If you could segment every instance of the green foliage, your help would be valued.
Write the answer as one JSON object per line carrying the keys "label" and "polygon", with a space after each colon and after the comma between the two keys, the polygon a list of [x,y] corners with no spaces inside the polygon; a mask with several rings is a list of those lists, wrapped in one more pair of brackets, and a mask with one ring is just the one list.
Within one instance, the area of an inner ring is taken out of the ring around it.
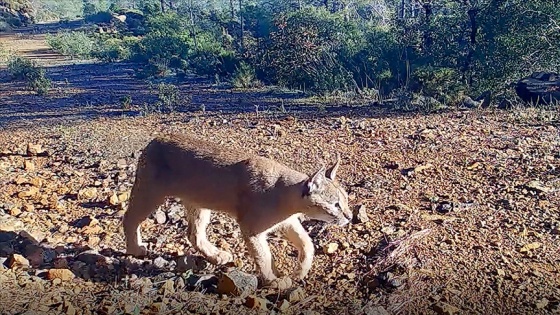
{"label": "green foliage", "polygon": [[452,101],[458,93],[462,87],[461,83],[458,80],[459,74],[455,69],[449,68],[435,68],[428,66],[424,67],[419,67],[414,71],[413,76],[418,85],[418,90],[425,94],[433,97],[440,102],[444,103],[448,103]]}
{"label": "green foliage", "polygon": [[[217,82],[225,79],[242,88],[252,87],[259,82],[324,94],[347,95],[336,92],[345,91],[362,96],[374,91],[378,98],[402,98],[401,108],[431,111],[452,103],[464,94],[474,97],[489,89],[504,96],[510,83],[537,70],[560,70],[560,8],[553,1],[523,0],[500,1],[490,0],[467,1],[445,0],[423,1],[416,16],[398,17],[403,1],[341,1],[276,1],[255,0],[230,3],[177,1],[165,2],[163,13],[160,0],[111,1],[87,0],[83,3],[84,16],[89,17],[107,13],[108,8],[119,14],[127,14],[127,31],[95,39],[95,56],[104,61],[130,60],[142,63],[139,75],[143,77],[162,76],[174,72],[180,76],[189,72],[214,78]],[[142,36],[133,41],[121,36],[130,34]]]}
{"label": "green foliage", "polygon": [[69,0],[44,0],[40,1],[35,1],[34,10],[37,21],[50,21],[59,19],[61,20],[66,19],[66,20],[75,18],[83,15],[83,2],[79,1]]}
{"label": "green foliage", "polygon": [[154,86],[150,83],[149,89],[157,93],[158,100],[152,105],[144,104],[143,112],[147,114],[156,113],[166,113],[173,112],[178,105],[180,104],[179,99],[179,88],[175,85],[162,82]]}
{"label": "green foliage", "polygon": [[31,89],[35,91],[37,94],[42,95],[47,94],[52,85],[51,80],[46,75],[45,69],[40,67],[32,60],[23,57],[15,56],[8,61],[8,70],[13,80],[25,81]]}
{"label": "green foliage", "polygon": [[255,69],[245,62],[241,62],[239,66],[233,75],[232,80],[232,85],[237,88],[249,88],[258,86],[260,82],[257,80],[256,75]]}
{"label": "green foliage", "polygon": [[99,36],[96,40],[95,49],[93,53],[93,56],[98,59],[107,62],[113,62],[117,61],[126,60],[131,57],[131,47],[137,44],[139,40],[135,37],[127,37],[121,38],[109,36]]}
{"label": "green foliage", "polygon": [[75,32],[62,31],[54,35],[47,34],[46,39],[47,42],[52,49],[62,54],[75,58],[85,58],[83,59],[91,58],[93,54],[95,41],[89,36],[86,33],[77,31]]}
{"label": "green foliage", "polygon": [[311,7],[281,16],[275,20],[277,30],[270,35],[270,43],[266,49],[261,65],[266,77],[271,77],[280,84],[289,87],[322,91],[351,88],[353,84],[352,72],[344,66],[345,60],[352,59],[362,43],[359,31],[355,24],[344,20],[343,16],[331,13],[323,8],[315,8]]}

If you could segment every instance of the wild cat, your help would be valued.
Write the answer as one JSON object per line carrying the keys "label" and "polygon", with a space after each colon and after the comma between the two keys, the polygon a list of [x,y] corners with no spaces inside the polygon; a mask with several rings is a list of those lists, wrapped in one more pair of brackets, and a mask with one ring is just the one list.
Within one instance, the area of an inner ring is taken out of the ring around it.
{"label": "wild cat", "polygon": [[[304,279],[310,271],[314,255],[314,247],[311,239],[299,220],[309,218],[343,226],[350,222],[352,213],[348,206],[348,194],[335,177],[341,161],[338,154],[335,164],[327,169],[323,166],[310,176],[290,168],[276,161],[184,135],[171,134],[153,139],[145,148],[140,156],[128,208],[122,221],[126,240],[127,253],[136,256],[143,256],[148,253],[140,232],[140,225],[166,198],[171,196],[179,198],[184,206],[188,224],[187,233],[189,241],[209,262],[218,265],[225,264],[233,260],[232,254],[218,248],[207,240],[207,229],[212,211],[226,213],[237,221],[248,250],[254,261],[264,286],[283,290],[292,286],[291,278]],[[298,250],[299,267],[291,277],[276,274],[267,237],[272,231],[279,232]]]}

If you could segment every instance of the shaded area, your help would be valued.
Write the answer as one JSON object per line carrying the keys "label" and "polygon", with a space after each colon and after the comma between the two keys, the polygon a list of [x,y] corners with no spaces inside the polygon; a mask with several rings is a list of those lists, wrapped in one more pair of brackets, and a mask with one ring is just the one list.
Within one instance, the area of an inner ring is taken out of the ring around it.
{"label": "shaded area", "polygon": [[[135,78],[135,70],[143,66],[132,63],[78,63],[74,64],[48,67],[47,73],[54,86],[47,96],[39,96],[30,91],[23,82],[11,82],[5,69],[0,75],[3,79],[0,83],[0,124],[4,125],[59,122],[125,115],[137,116],[146,113],[146,109],[154,109],[161,96],[157,88],[158,82],[163,82],[178,85],[177,101],[173,109],[177,112],[203,112],[208,114],[256,112],[264,115],[268,114],[281,115],[288,114],[309,115],[316,117],[327,115],[368,116],[389,115],[385,110],[374,115],[373,111],[380,111],[379,107],[326,106],[320,103],[310,104],[303,93],[270,88],[251,91],[236,91],[224,85],[220,86],[213,84],[211,80],[193,76],[181,81],[170,77],[153,83]],[[130,97],[130,104],[124,103],[126,97]]]}

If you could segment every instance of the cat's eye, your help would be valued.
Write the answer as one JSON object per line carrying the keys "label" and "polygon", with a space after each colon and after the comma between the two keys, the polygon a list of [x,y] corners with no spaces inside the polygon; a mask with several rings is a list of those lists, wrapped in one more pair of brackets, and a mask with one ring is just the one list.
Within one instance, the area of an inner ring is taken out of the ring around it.
{"label": "cat's eye", "polygon": [[335,203],[335,206],[337,209],[341,209],[341,207],[339,203],[337,203],[339,202]]}

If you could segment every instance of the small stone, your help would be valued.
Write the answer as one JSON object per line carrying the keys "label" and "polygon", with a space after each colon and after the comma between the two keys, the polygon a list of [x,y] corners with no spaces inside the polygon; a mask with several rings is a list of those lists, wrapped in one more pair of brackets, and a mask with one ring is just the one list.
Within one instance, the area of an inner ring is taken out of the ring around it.
{"label": "small stone", "polygon": [[381,232],[387,235],[391,235],[391,234],[395,233],[395,228],[392,226],[386,226],[388,227],[383,227],[381,230]]}
{"label": "small stone", "polygon": [[537,302],[536,305],[535,305],[537,309],[543,309],[547,307],[549,303],[549,300],[545,298],[543,298]]}
{"label": "small stone", "polygon": [[288,294],[288,300],[291,304],[292,303],[298,302],[304,299],[306,295],[305,291],[300,287],[296,287],[298,288],[291,289]]}
{"label": "small stone", "polygon": [[281,312],[285,312],[289,309],[290,305],[290,301],[289,303],[286,299],[283,299],[277,303],[277,307]]}
{"label": "small stone", "polygon": [[106,264],[107,260],[106,257],[98,253],[97,251],[93,250],[89,250],[81,253],[76,256],[76,260],[83,263],[91,265],[100,264]]}
{"label": "small stone", "polygon": [[163,311],[164,309],[164,304],[161,302],[156,302],[150,305],[150,310],[156,313],[159,313]]}
{"label": "small stone", "polygon": [[323,247],[323,251],[328,254],[332,254],[336,252],[337,251],[339,246],[338,243],[329,243]]}
{"label": "small stone", "polygon": [[157,257],[153,262],[153,265],[158,268],[161,269],[165,268],[169,263],[168,261],[161,257]]}
{"label": "small stone", "polygon": [[64,311],[66,315],[76,315],[77,313],[76,309],[70,302],[66,301],[65,300],[64,307]]}
{"label": "small stone", "polygon": [[257,290],[258,284],[258,280],[256,276],[235,269],[227,273],[223,273],[220,277],[219,276],[217,289],[218,293],[223,294],[239,296],[247,292],[253,292]]}
{"label": "small stone", "polygon": [[37,187],[31,186],[33,187],[29,187],[29,189],[25,191],[18,193],[18,197],[22,199],[26,199],[34,196],[38,194],[39,193],[39,189]]}
{"label": "small stone", "polygon": [[85,188],[78,191],[78,199],[81,200],[90,200],[95,198],[98,196],[98,192],[96,187],[88,187],[90,188]]}
{"label": "small stone", "polygon": [[381,306],[373,306],[368,303],[369,304],[365,306],[363,311],[364,313],[364,315],[389,315],[389,312],[386,310]]}
{"label": "small stone", "polygon": [[267,309],[267,301],[266,299],[257,297],[253,295],[249,295],[245,300],[245,306],[246,306],[252,309],[266,311]]}
{"label": "small stone", "polygon": [[47,279],[50,280],[59,279],[66,282],[66,281],[70,281],[75,278],[75,276],[73,272],[68,269],[50,269],[47,273]]}
{"label": "small stone", "polygon": [[113,193],[109,199],[109,204],[113,205],[114,206],[118,205],[120,204],[119,199],[117,195],[118,194]]}
{"label": "small stone", "polygon": [[117,162],[117,167],[121,169],[123,169],[127,167],[128,165],[127,161],[125,160],[127,159],[119,159]]}
{"label": "small stone", "polygon": [[161,211],[162,210],[157,210],[154,215],[155,221],[159,224],[164,224],[167,220],[167,218],[165,212]]}
{"label": "small stone", "polygon": [[24,169],[27,171],[31,172],[35,171],[35,164],[31,161],[29,160],[25,160],[24,163]]}
{"label": "small stone", "polygon": [[28,156],[36,156],[41,154],[45,152],[45,151],[40,144],[36,144],[28,143],[26,152]]}
{"label": "small stone", "polygon": [[168,280],[166,280],[160,289],[159,292],[164,295],[171,294],[175,292],[174,281],[170,279]]}
{"label": "small stone", "polygon": [[10,209],[9,213],[11,213],[9,214],[15,217],[19,216],[22,212],[19,207],[15,207],[11,209]]}
{"label": "small stone", "polygon": [[93,226],[97,225],[99,221],[95,218],[91,216],[87,215],[89,216],[85,216],[79,219],[73,223],[73,226],[77,228],[83,228],[89,226]]}
{"label": "small stone", "polygon": [[432,305],[432,309],[439,315],[452,315],[456,314],[460,312],[460,309],[454,306],[447,303],[441,302],[435,303],[437,304]]}
{"label": "small stone", "polygon": [[56,269],[66,269],[69,267],[68,262],[69,261],[65,258],[59,258],[54,260],[53,265]]}
{"label": "small stone", "polygon": [[369,218],[367,214],[367,210],[365,205],[359,205],[355,208],[355,212],[354,217],[356,222],[354,223],[365,223],[369,221]]}
{"label": "small stone", "polygon": [[23,256],[19,254],[11,254],[8,258],[6,265],[10,268],[13,269],[25,269],[30,267],[30,262]]}

